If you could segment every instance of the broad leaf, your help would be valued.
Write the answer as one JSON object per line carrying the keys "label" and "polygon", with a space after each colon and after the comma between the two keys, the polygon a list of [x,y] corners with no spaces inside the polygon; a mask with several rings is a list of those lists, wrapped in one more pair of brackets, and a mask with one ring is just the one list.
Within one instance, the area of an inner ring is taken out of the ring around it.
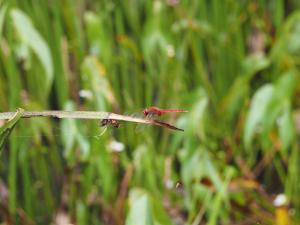
{"label": "broad leaf", "polygon": [[4,20],[7,9],[7,6],[5,5],[1,6],[1,1],[0,3],[0,39],[1,41],[1,37]]}
{"label": "broad leaf", "polygon": [[279,135],[282,146],[282,149],[285,151],[289,148],[293,141],[295,137],[295,130],[293,118],[291,114],[291,111],[290,104],[285,104],[284,107],[282,114],[279,118],[278,122],[279,130]]}
{"label": "broad leaf", "polygon": [[150,201],[149,197],[147,193],[137,189],[136,190],[132,190],[130,193],[129,200],[130,207],[129,214],[126,220],[126,225],[138,225],[136,224],[143,225],[154,225],[152,212],[151,211]]}
{"label": "broad leaf", "polygon": [[244,134],[244,143],[246,148],[249,148],[250,146],[256,130],[264,117],[274,93],[274,89],[273,85],[269,84],[267,84],[260,88],[255,94],[253,98],[249,112],[247,116]]}
{"label": "broad leaf", "polygon": [[11,16],[15,27],[19,35],[22,42],[31,49],[35,53],[45,69],[45,73],[40,76],[45,76],[46,82],[46,92],[48,93],[52,83],[53,79],[53,64],[50,51],[48,45],[33,25],[30,18],[19,9],[12,9],[11,12]]}

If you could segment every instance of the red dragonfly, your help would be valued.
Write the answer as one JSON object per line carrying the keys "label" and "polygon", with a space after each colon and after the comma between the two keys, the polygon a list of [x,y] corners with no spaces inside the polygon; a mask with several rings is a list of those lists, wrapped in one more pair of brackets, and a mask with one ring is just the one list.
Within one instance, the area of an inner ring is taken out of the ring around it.
{"label": "red dragonfly", "polygon": [[[162,115],[166,113],[171,113],[188,112],[187,110],[175,109],[161,109],[157,107],[152,106],[143,110],[144,115],[148,118],[147,119],[151,120],[157,125],[168,128],[174,130],[183,131],[185,130],[176,127],[172,125],[165,122],[160,121],[155,119],[152,119],[152,117],[157,117]],[[102,119],[99,126],[104,127],[103,133],[102,131],[100,134],[96,136],[99,137],[103,135],[109,125],[110,125],[116,128],[119,128],[120,125],[118,121],[114,119]],[[142,126],[137,126],[140,127]]]}
{"label": "red dragonfly", "polygon": [[160,116],[167,113],[177,113],[188,112],[187,110],[177,109],[161,109],[157,107],[153,106],[148,108],[147,108],[143,110],[144,115],[146,116],[151,115],[155,115]]}
{"label": "red dragonfly", "polygon": [[164,122],[154,119],[152,118],[158,117],[164,114],[169,113],[177,113],[188,112],[187,110],[177,109],[163,109],[153,106],[150,107],[143,110],[144,117],[145,116],[150,120],[152,119],[153,121],[161,126],[166,127],[170,129],[182,131],[184,131],[185,130],[176,127]]}

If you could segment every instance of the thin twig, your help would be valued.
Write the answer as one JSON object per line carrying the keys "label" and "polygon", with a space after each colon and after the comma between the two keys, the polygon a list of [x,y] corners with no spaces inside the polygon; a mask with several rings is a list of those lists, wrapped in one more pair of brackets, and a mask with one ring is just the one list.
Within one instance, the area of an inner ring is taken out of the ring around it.
{"label": "thin twig", "polygon": [[[130,116],[117,114],[108,112],[86,111],[24,111],[21,117],[23,118],[40,117],[52,117],[62,119],[66,118],[77,119],[99,119],[97,120],[105,119],[109,119],[121,121],[125,121],[139,123],[159,126],[164,127],[175,130],[182,130],[178,128],[171,125],[170,124],[159,121],[139,118]],[[15,114],[15,112],[2,112],[4,113],[0,113],[0,120],[11,119]]]}

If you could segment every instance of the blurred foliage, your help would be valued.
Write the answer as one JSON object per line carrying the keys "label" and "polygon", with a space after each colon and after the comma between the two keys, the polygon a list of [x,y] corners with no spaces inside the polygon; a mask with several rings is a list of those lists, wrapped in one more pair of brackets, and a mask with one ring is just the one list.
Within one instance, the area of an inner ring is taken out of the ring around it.
{"label": "blurred foliage", "polygon": [[[120,129],[109,129],[99,140],[92,137],[100,132],[96,121],[86,121],[38,119],[19,120],[1,152],[0,171],[0,224],[124,224],[128,225],[189,224],[276,224],[284,225],[300,223],[300,162],[299,143],[300,121],[299,101],[300,93],[299,71],[300,55],[300,3],[296,0],[251,1],[217,0],[208,1],[166,0],[85,1],[75,0],[0,0],[0,111],[14,111],[18,106],[30,110],[45,110],[52,109],[112,111],[118,113],[136,113],[149,106],[154,105],[163,108],[178,108],[189,109],[189,113],[166,119],[185,129],[183,133],[153,127],[138,134],[133,124],[122,124]],[[5,124],[1,131],[8,127],[12,128],[13,124]]]}
{"label": "blurred foliage", "polygon": [[17,123],[21,117],[24,110],[19,108],[15,115],[2,126],[0,128],[0,153],[1,155],[1,150],[3,149],[5,142],[8,138],[14,127]]}

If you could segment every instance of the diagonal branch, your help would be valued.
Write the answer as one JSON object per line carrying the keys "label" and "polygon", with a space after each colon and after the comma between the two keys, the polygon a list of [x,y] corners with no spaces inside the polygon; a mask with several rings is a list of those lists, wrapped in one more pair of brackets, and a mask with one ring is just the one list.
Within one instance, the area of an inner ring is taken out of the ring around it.
{"label": "diagonal branch", "polygon": [[[155,120],[146,119],[123,115],[108,112],[88,111],[24,111],[21,117],[23,118],[40,117],[52,117],[62,119],[68,118],[77,119],[99,119],[97,120],[105,119],[109,119],[121,121],[125,121],[146,124],[159,126],[167,128],[174,130],[182,130],[178,128],[167,123]],[[15,114],[15,112],[2,112],[4,113],[0,113],[0,120],[9,119],[13,118]]]}

